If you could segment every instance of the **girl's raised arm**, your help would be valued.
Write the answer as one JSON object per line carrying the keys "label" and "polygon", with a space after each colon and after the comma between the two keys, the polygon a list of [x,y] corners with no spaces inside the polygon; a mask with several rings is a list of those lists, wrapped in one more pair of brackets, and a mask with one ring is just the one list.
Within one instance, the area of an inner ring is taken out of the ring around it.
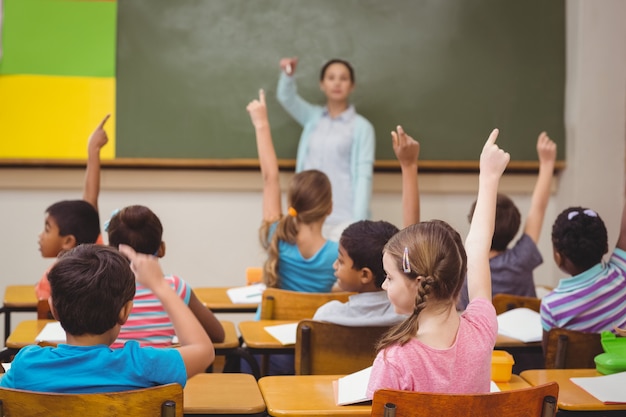
{"label": "girl's raised arm", "polygon": [[278,163],[271,135],[270,127],[267,113],[264,90],[259,90],[259,98],[252,101],[247,105],[247,110],[249,114],[255,130],[258,154],[263,181],[263,220],[267,222],[273,222],[279,219],[282,213],[281,204],[281,195],[279,177]]}
{"label": "girl's raised arm", "polygon": [[479,183],[477,201],[465,245],[467,256],[467,276],[469,301],[479,297],[491,300],[491,276],[489,262],[489,253],[494,230],[496,203],[499,181],[510,159],[510,155],[502,150],[495,144],[499,131],[495,128],[491,133],[484,146],[480,158],[480,164]]}

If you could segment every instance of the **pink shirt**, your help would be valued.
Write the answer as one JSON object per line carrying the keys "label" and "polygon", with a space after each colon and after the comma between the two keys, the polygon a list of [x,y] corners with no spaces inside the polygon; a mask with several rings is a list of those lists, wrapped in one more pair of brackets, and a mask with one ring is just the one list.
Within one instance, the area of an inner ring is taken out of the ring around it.
{"label": "pink shirt", "polygon": [[451,347],[444,349],[437,349],[413,339],[404,345],[393,345],[379,352],[374,362],[366,395],[371,399],[376,390],[385,388],[399,390],[445,393],[486,393],[490,391],[491,369],[491,358],[497,335],[497,322],[495,310],[491,302],[483,298],[472,301],[461,315],[461,320],[455,343]]}

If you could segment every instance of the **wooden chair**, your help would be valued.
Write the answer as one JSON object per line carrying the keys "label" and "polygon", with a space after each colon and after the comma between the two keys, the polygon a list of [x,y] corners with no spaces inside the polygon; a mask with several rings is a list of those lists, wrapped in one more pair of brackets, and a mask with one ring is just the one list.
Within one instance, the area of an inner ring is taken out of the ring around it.
{"label": "wooden chair", "polygon": [[541,300],[538,298],[501,293],[493,296],[492,302],[496,310],[496,314],[500,314],[513,309],[524,307],[539,312],[540,310]]}
{"label": "wooden chair", "polygon": [[349,296],[355,294],[351,292],[311,293],[298,292],[274,288],[268,288],[263,292],[261,307],[261,319],[268,320],[292,320],[311,319],[320,306],[332,300],[338,300],[342,302],[348,301]]}
{"label": "wooden chair", "polygon": [[596,367],[594,360],[595,356],[604,352],[601,342],[601,335],[598,333],[588,333],[560,328],[552,328],[548,334],[545,356],[545,368],[550,369],[594,368]]}
{"label": "wooden chair", "polygon": [[173,383],[159,386],[122,392],[83,394],[42,393],[29,391],[0,388],[0,417],[35,417],[55,415],[61,415],[69,417],[105,417],[114,416],[137,417],[183,417],[183,388],[178,384]]}
{"label": "wooden chair", "polygon": [[556,413],[559,388],[557,382],[552,382],[542,385],[516,390],[484,394],[449,394],[416,392],[384,389],[374,392],[371,417],[455,417],[471,416],[492,417],[500,416],[515,417],[554,417]]}
{"label": "wooden chair", "polygon": [[298,323],[295,350],[295,374],[300,375],[343,374],[349,374],[371,366],[376,355],[375,350],[375,345],[380,338],[390,327],[382,326],[354,327],[310,320],[303,320]]}

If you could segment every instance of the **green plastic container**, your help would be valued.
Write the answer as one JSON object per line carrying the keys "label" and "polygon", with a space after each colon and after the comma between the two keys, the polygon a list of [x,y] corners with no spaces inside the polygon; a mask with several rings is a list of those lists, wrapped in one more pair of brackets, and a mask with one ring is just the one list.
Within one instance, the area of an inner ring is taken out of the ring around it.
{"label": "green plastic container", "polygon": [[598,372],[606,375],[626,371],[626,337],[618,337],[610,331],[601,332],[601,343],[605,352],[596,356],[594,360],[596,364],[596,368]]}

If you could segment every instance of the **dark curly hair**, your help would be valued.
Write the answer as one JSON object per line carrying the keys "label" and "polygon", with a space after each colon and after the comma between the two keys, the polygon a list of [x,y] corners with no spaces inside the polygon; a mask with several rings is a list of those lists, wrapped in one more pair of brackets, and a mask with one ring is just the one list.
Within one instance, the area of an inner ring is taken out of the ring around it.
{"label": "dark curly hair", "polygon": [[576,267],[582,270],[586,270],[601,262],[603,255],[608,252],[608,239],[607,230],[603,221],[597,213],[592,210],[581,207],[570,207],[561,212],[557,217],[552,228],[552,241],[553,247],[560,255],[565,257],[571,261]]}

